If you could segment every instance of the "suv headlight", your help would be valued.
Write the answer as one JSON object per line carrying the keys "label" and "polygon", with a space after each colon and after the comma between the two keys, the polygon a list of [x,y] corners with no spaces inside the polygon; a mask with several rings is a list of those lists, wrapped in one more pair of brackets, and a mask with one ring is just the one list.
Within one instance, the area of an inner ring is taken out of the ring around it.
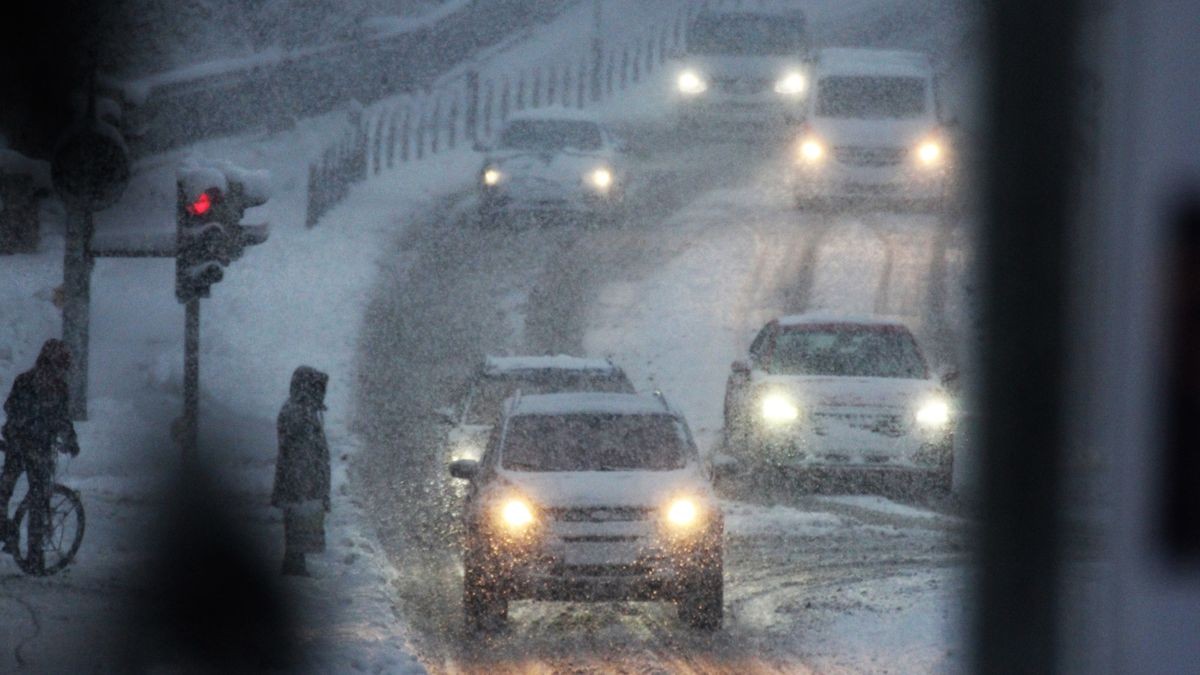
{"label": "suv headlight", "polygon": [[774,88],[775,92],[782,95],[795,96],[802,94],[807,90],[807,79],[802,72],[789,72],[776,82]]}
{"label": "suv headlight", "polygon": [[490,167],[485,169],[481,177],[482,182],[485,186],[492,187],[500,183],[503,178],[503,173],[498,169],[494,167]]}
{"label": "suv headlight", "polygon": [[933,398],[922,403],[916,410],[915,417],[917,424],[924,429],[933,430],[943,430],[947,428],[951,420],[951,409],[948,401],[942,398]]}
{"label": "suv headlight", "polygon": [[700,511],[694,500],[688,497],[681,497],[672,501],[668,506],[666,512],[666,518],[668,523],[673,526],[679,528],[689,528],[697,524],[700,519]]}
{"label": "suv headlight", "polygon": [[821,141],[813,136],[809,136],[802,139],[798,147],[798,151],[799,159],[805,163],[810,164],[816,164],[822,161],[825,156],[825,147]]}
{"label": "suv headlight", "polygon": [[600,191],[607,191],[611,186],[613,182],[613,175],[611,170],[605,167],[599,167],[590,172],[586,176],[586,180],[591,186]]}
{"label": "suv headlight", "polygon": [[934,167],[940,165],[944,157],[944,151],[941,144],[935,140],[928,140],[919,144],[916,149],[916,158],[921,165],[927,167]]}
{"label": "suv headlight", "polygon": [[499,503],[497,511],[497,519],[506,530],[512,533],[522,533],[529,529],[536,521],[536,517],[533,507],[525,500],[519,497],[510,497]]}
{"label": "suv headlight", "polygon": [[773,425],[790,423],[798,419],[800,414],[799,408],[791,397],[777,392],[765,394],[760,403],[760,411],[763,421]]}
{"label": "suv headlight", "polygon": [[707,90],[708,85],[704,78],[697,72],[693,70],[684,70],[679,75],[677,79],[677,87],[679,92],[689,96],[702,94]]}

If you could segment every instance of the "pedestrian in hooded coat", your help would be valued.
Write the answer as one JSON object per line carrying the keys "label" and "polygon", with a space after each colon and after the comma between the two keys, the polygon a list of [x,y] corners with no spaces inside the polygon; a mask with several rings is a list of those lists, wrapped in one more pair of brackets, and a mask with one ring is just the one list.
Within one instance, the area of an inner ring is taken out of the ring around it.
{"label": "pedestrian in hooded coat", "polygon": [[307,366],[300,366],[293,372],[289,397],[282,407],[277,420],[278,454],[271,504],[284,510],[284,527],[285,549],[282,572],[289,575],[307,575],[305,554],[324,552],[325,545],[324,526],[325,513],[330,509],[331,485],[331,459],[323,427],[324,400],[328,378],[326,374]]}
{"label": "pedestrian in hooded coat", "polygon": [[34,367],[16,378],[4,406],[6,419],[2,431],[5,442],[5,456],[0,482],[0,533],[4,540],[4,549],[8,551],[11,540],[9,534],[8,507],[20,475],[25,472],[29,488],[29,497],[44,506],[30,510],[29,532],[30,548],[34,555],[40,555],[40,542],[45,529],[55,465],[55,448],[76,456],[79,451],[75,430],[69,414],[69,391],[66,378],[70,363],[70,352],[61,340],[51,339],[44,343]]}

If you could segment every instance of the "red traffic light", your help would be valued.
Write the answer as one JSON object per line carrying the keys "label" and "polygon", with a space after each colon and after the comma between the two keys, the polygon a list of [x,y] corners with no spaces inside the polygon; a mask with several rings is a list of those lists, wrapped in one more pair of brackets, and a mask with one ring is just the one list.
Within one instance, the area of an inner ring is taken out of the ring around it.
{"label": "red traffic light", "polygon": [[190,214],[197,216],[201,216],[210,210],[212,205],[212,200],[207,192],[202,192],[196,200],[187,206],[187,209]]}

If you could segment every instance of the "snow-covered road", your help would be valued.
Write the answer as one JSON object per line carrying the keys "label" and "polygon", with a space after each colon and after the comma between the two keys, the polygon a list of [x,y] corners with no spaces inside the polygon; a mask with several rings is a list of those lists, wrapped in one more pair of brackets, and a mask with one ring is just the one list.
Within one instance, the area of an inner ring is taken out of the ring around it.
{"label": "snow-covered road", "polygon": [[684,148],[667,142],[642,165],[645,189],[633,195],[629,219],[618,227],[587,229],[568,225],[482,232],[471,216],[472,195],[458,195],[409,231],[397,252],[394,274],[384,275],[368,320],[360,372],[360,422],[369,440],[361,475],[387,549],[403,574],[397,591],[418,655],[434,670],[481,672],[755,672],[893,668],[908,672],[955,668],[964,566],[963,521],[926,504],[911,506],[880,499],[810,498],[773,505],[727,502],[727,628],[712,639],[688,633],[665,605],[518,603],[510,632],[481,644],[462,630],[455,491],[446,476],[432,409],[443,405],[484,353],[563,352],[613,355],[641,388],[659,388],[687,414],[706,452],[719,438],[721,401],[728,365],[765,319],[781,312],[817,307],[900,314],[924,327],[930,310],[931,272],[945,272],[931,257],[945,254],[944,223],[930,216],[866,213],[818,217],[793,211],[780,152],[754,143]]}
{"label": "snow-covered road", "polygon": [[[400,612],[409,618],[411,645],[428,669],[449,672],[924,672],[962,669],[967,523],[946,503],[899,503],[876,497],[794,497],[726,503],[726,628],[712,637],[691,633],[679,623],[671,607],[648,603],[516,603],[508,632],[482,641],[463,630],[457,513],[460,495],[445,472],[441,427],[431,412],[452,400],[472,368],[487,353],[576,353],[614,356],[642,389],[661,389],[688,417],[703,451],[712,451],[720,436],[722,395],[728,368],[763,322],[781,313],[817,308],[900,315],[915,327],[938,362],[954,364],[964,320],[963,291],[969,251],[960,223],[932,216],[867,211],[822,215],[794,211],[786,173],[786,151],[779,142],[694,143],[654,125],[634,123],[623,132],[647,151],[637,167],[639,180],[626,221],[614,227],[587,228],[565,225],[482,231],[474,220],[472,194],[455,195],[408,229],[377,286],[366,321],[359,363],[359,426],[368,443],[357,473],[385,547],[400,572],[396,590]],[[904,32],[881,28],[884,43],[958,50],[961,19],[929,10],[931,3],[905,15]]]}

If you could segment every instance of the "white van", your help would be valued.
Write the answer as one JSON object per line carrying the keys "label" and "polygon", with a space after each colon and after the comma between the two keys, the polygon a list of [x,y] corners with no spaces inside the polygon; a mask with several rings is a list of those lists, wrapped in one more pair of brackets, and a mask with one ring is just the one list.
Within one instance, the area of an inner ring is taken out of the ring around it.
{"label": "white van", "polygon": [[939,113],[933,69],[926,54],[887,50],[831,48],[819,50],[814,68],[814,84],[806,120],[797,143],[794,167],[794,189],[798,208],[826,205],[836,199],[875,199],[938,209],[943,205],[953,153]]}
{"label": "white van", "polygon": [[724,123],[774,126],[801,120],[809,87],[811,50],[805,15],[791,3],[769,2],[739,2],[702,10],[688,26],[684,51],[679,57],[673,85],[680,125],[687,129]]}

